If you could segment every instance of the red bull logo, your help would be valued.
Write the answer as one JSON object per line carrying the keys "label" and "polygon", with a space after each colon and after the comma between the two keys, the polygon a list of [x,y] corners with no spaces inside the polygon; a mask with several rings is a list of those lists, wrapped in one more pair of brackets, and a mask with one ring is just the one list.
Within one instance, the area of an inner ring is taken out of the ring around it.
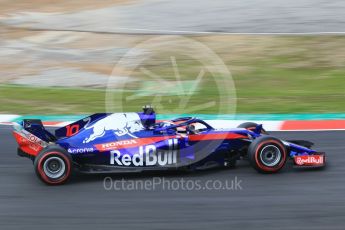
{"label": "red bull logo", "polygon": [[110,152],[110,165],[127,166],[153,166],[157,165],[161,166],[172,165],[177,163],[177,139],[168,139],[169,145],[169,150],[158,150],[154,145],[140,146],[138,153],[132,155],[128,154],[123,154],[118,150],[114,150]]}
{"label": "red bull logo", "polygon": [[307,155],[303,156],[295,156],[294,159],[295,164],[301,166],[320,166],[324,164],[324,155]]}

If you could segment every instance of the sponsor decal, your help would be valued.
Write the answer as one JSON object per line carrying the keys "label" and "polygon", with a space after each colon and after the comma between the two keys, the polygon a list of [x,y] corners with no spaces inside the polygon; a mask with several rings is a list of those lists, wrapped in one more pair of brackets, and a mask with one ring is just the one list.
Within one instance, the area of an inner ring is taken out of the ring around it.
{"label": "sponsor decal", "polygon": [[25,146],[29,146],[28,147],[36,152],[40,151],[42,148],[42,147],[39,142],[37,142],[35,138],[33,137],[35,136],[31,136],[31,139],[26,139],[25,137],[21,137],[21,141],[20,141],[21,143],[20,144]]}
{"label": "sponsor decal", "polygon": [[307,155],[303,156],[295,156],[294,159],[295,164],[301,166],[320,166],[324,164],[324,155]]}
{"label": "sponsor decal", "polygon": [[44,146],[44,142],[41,139],[34,135],[30,133],[26,132],[21,132],[23,133],[25,137],[23,137],[23,142],[25,138],[26,139],[28,140],[26,141],[30,141],[29,142],[37,144],[41,146]]}
{"label": "sponsor decal", "polygon": [[107,151],[120,149],[136,147],[152,144],[156,142],[157,142],[169,139],[176,138],[177,136],[175,135],[173,136],[166,136],[156,137],[142,138],[138,138],[113,142],[106,143],[102,144],[99,144],[95,145],[95,148],[99,151]]}
{"label": "sponsor decal", "polygon": [[23,130],[21,133],[14,131],[13,133],[21,149],[25,152],[31,155],[36,156],[46,145],[46,143],[39,138]]}
{"label": "sponsor decal", "polygon": [[134,139],[130,140],[125,140],[113,142],[103,144],[99,145],[96,145],[96,148],[102,151],[118,149],[123,149],[121,148],[127,147],[125,148],[133,147],[137,146],[138,143],[139,142]]}
{"label": "sponsor decal", "polygon": [[107,131],[113,131],[115,135],[120,136],[128,135],[136,139],[136,137],[133,133],[144,129],[139,116],[137,113],[114,113],[98,121],[90,126],[87,125],[83,128],[88,129],[92,129],[92,132],[90,136],[84,139],[83,143],[88,143],[96,139],[104,136]]}
{"label": "sponsor decal", "polygon": [[172,165],[177,163],[177,151],[178,139],[169,139],[168,142],[169,150],[158,150],[154,145],[140,146],[138,153],[131,155],[126,153],[124,154],[117,150],[112,150],[110,153],[110,165],[125,166],[157,166],[155,165],[163,166]]}
{"label": "sponsor decal", "polygon": [[69,147],[68,152],[73,154],[80,153],[85,153],[94,152],[94,148],[70,148]]}
{"label": "sponsor decal", "polygon": [[76,124],[74,125],[70,125],[66,126],[66,137],[69,137],[74,135],[78,133],[80,128],[79,125],[80,124]]}

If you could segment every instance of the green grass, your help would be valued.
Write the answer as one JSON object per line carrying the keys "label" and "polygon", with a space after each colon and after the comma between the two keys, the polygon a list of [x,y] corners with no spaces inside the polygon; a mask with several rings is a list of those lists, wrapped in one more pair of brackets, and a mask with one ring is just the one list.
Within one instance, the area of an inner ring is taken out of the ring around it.
{"label": "green grass", "polygon": [[100,111],[104,111],[104,101],[105,93],[102,91],[90,90],[70,89],[48,88],[38,88],[14,86],[2,85],[4,86],[0,86],[0,109],[2,113],[33,114],[63,114],[86,113]]}
{"label": "green grass", "polygon": [[[236,89],[237,99],[237,113],[345,113],[345,37],[334,36],[308,37],[266,37],[232,38],[231,42],[224,42],[225,37],[204,37],[196,38],[212,48],[225,62],[232,74]],[[152,87],[152,96],[142,91],[144,83],[137,82],[127,85],[124,92],[117,91],[112,93],[114,105],[110,110],[115,111],[137,111],[145,104],[152,103],[160,113],[202,113],[206,114],[231,113],[235,102],[227,99],[226,89],[219,90],[216,83],[207,71],[204,77],[197,89],[182,107],[180,103],[187,97],[176,93],[168,92],[164,94],[164,86],[160,84],[147,86]],[[105,90],[47,88],[34,88],[5,85],[1,85],[0,90],[0,113],[37,114],[84,114],[105,111]],[[169,61],[161,61],[166,55],[161,53],[157,58],[157,63],[147,63],[147,68],[168,82],[174,81],[175,77]],[[176,57],[182,80],[189,81],[194,80],[200,71],[200,64],[182,57]],[[135,76],[139,80],[155,82],[150,77],[136,71]],[[205,102],[216,102],[206,108],[201,107]],[[219,80],[224,81],[224,76],[216,76]]]}
{"label": "green grass", "polygon": [[[255,112],[255,110],[259,113],[316,113],[341,112],[345,112],[345,94],[344,90],[345,86],[345,71],[341,72],[342,76],[332,73],[332,70],[305,70],[301,69],[291,70],[282,70],[273,68],[269,70],[259,68],[255,74],[255,79],[251,79],[251,76],[240,78],[236,78],[238,93],[238,111],[245,113]],[[320,79],[319,76],[326,76]],[[280,76],[274,78],[270,76]]]}
{"label": "green grass", "polygon": [[[255,74],[240,76],[234,78],[237,91],[237,113],[316,113],[345,112],[344,79],[342,73],[330,73],[324,70],[305,71],[301,70],[282,71],[278,69],[258,69]],[[96,90],[35,88],[2,85],[0,88],[0,113],[32,114],[84,114],[105,111],[105,91],[101,90]],[[152,105],[156,106],[158,111],[165,113],[184,113],[188,112],[197,113],[220,113],[219,109],[217,104],[208,108],[195,111],[189,111],[179,108],[180,98],[177,96],[162,96],[159,101],[154,101]],[[127,101],[123,99],[129,96],[133,96],[133,92],[126,92],[122,94],[122,100],[116,100],[121,97],[119,92],[113,92],[112,94],[115,99],[115,105],[112,110],[122,111],[135,111],[140,110],[141,106],[152,102],[152,96],[142,96]],[[206,84],[201,91],[191,96],[187,106],[192,107],[211,99],[217,101],[220,97],[215,86],[211,84]],[[315,76],[319,76],[324,74],[330,77],[315,79]],[[230,104],[222,104],[221,106],[230,106]],[[280,78],[271,77],[274,75]]]}

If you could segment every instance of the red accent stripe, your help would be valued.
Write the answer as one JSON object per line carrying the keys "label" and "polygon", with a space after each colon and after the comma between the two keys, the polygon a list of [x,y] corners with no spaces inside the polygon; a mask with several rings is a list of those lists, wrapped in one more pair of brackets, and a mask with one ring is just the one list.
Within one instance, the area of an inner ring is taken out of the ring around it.
{"label": "red accent stripe", "polygon": [[[175,136],[165,136],[157,137],[141,138],[125,140],[94,145],[98,151],[107,151],[119,149],[129,148],[147,145],[161,141],[170,139],[175,138],[181,138],[181,136]],[[189,140],[192,141],[217,140],[234,139],[236,139],[248,138],[247,136],[234,133],[215,133],[213,134],[201,134],[189,135]]]}
{"label": "red accent stripe", "polygon": [[217,140],[234,139],[239,139],[248,138],[247,136],[239,134],[233,133],[212,133],[210,134],[199,134],[189,135],[189,140],[192,141],[212,140]]}
{"label": "red accent stripe", "polygon": [[61,122],[57,121],[46,121],[42,122],[43,124],[44,125],[49,126],[53,126],[63,123],[60,121]]}
{"label": "red accent stripe", "polygon": [[178,138],[178,136],[162,136],[158,137],[140,138],[136,138],[127,140],[123,140],[119,141],[100,144],[95,145],[96,149],[99,151],[106,151],[118,149],[130,148],[135,147],[152,144],[153,143],[165,140],[174,138]]}
{"label": "red accent stripe", "polygon": [[294,121],[285,121],[282,126],[280,130],[313,130],[317,129],[320,130],[339,129],[345,129],[345,120],[324,120],[304,121],[300,121],[296,120]]}

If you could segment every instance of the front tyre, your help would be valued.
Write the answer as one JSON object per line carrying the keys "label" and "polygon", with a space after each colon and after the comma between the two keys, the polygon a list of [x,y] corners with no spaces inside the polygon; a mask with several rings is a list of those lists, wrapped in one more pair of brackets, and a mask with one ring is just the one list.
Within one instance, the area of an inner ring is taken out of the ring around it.
{"label": "front tyre", "polygon": [[72,160],[70,155],[63,149],[57,146],[52,146],[42,150],[40,154],[36,157],[34,163],[35,171],[38,177],[45,183],[51,185],[59,185],[64,183],[70,178],[72,170]]}
{"label": "front tyre", "polygon": [[261,136],[254,140],[250,145],[248,149],[248,154],[249,160],[251,164],[258,172],[265,173],[275,173],[282,169],[286,162],[287,158],[287,151],[283,143],[279,139],[269,136]]}

